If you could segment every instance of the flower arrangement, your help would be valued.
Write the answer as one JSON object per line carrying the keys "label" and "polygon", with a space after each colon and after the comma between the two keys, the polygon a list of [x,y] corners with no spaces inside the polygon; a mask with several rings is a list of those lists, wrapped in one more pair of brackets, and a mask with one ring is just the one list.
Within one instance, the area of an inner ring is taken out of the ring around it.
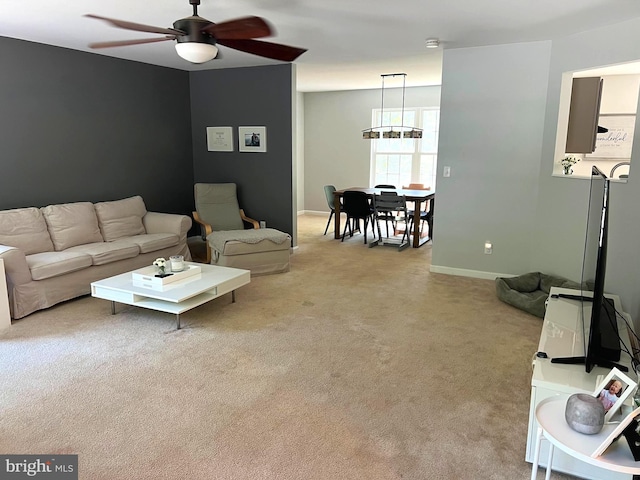
{"label": "flower arrangement", "polygon": [[166,261],[164,258],[161,257],[156,259],[153,263],[153,265],[157,268],[160,275],[165,275]]}
{"label": "flower arrangement", "polygon": [[560,162],[564,170],[564,174],[568,175],[572,173],[573,171],[571,167],[576,163],[580,161],[580,159],[574,157],[568,156],[564,158],[563,158]]}

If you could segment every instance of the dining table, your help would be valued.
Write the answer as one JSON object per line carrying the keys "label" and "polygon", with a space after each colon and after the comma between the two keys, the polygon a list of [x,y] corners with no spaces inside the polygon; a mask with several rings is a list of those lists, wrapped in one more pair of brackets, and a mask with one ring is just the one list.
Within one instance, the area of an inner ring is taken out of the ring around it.
{"label": "dining table", "polygon": [[[396,189],[384,188],[362,187],[351,187],[334,191],[334,206],[335,210],[334,227],[334,239],[341,239],[341,220],[340,209],[341,199],[345,191],[357,191],[364,192],[371,200],[375,194],[379,194],[383,191],[393,191],[402,196],[409,202],[414,202],[415,206],[413,210],[413,220],[412,247],[416,249],[433,238],[433,220],[435,197],[435,189],[424,190],[422,189]],[[420,233],[421,218],[422,205],[424,203],[426,208],[429,201],[431,214],[428,218],[429,235],[422,237]]]}

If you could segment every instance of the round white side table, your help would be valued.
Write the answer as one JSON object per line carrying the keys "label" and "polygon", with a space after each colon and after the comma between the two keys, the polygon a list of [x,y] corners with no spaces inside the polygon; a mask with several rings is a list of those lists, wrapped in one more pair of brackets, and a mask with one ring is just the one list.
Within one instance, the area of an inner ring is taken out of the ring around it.
{"label": "round white side table", "polygon": [[634,475],[634,480],[640,478],[640,462],[635,461],[624,436],[613,442],[602,455],[594,458],[590,456],[615,428],[615,425],[605,425],[601,433],[594,435],[587,435],[577,432],[570,428],[565,419],[565,408],[568,395],[559,395],[541,401],[536,408],[535,414],[538,425],[538,430],[531,479],[536,479],[539,464],[540,446],[543,437],[550,441],[550,446],[545,479],[549,480],[551,472],[554,448],[558,448],[567,454],[583,462],[605,469]]}

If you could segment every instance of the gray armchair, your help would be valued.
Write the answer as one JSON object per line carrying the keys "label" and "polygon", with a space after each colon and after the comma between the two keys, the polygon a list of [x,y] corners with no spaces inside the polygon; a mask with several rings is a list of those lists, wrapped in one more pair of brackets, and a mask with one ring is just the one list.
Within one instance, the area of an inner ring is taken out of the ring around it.
{"label": "gray armchair", "polygon": [[[194,185],[195,206],[197,210],[193,212],[194,220],[201,226],[203,239],[214,231],[222,231],[243,230],[247,228],[260,229],[259,222],[246,216],[240,207],[237,198],[237,189],[235,183],[220,183],[216,184],[198,183]],[[211,263],[211,246],[206,241],[206,262]]]}

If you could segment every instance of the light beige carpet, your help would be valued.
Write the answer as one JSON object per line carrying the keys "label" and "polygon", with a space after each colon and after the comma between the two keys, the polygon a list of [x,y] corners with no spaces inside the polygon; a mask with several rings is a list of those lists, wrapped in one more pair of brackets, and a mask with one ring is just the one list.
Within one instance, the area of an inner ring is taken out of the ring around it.
{"label": "light beige carpet", "polygon": [[[121,305],[112,317],[108,301],[84,297],[26,317],[0,335],[0,453],[78,453],[81,480],[176,479],[284,479],[288,480],[379,479],[527,479],[531,466],[524,461],[530,391],[531,361],[541,329],[541,320],[498,301],[493,281],[429,273],[432,244],[400,252],[390,247],[366,248],[360,234],[341,242],[323,234],[326,217],[300,217],[299,249],[293,255],[290,273],[255,278],[238,292],[235,305],[228,295],[182,315],[183,330],[176,331],[174,316]],[[569,478],[555,473],[553,479]]]}

